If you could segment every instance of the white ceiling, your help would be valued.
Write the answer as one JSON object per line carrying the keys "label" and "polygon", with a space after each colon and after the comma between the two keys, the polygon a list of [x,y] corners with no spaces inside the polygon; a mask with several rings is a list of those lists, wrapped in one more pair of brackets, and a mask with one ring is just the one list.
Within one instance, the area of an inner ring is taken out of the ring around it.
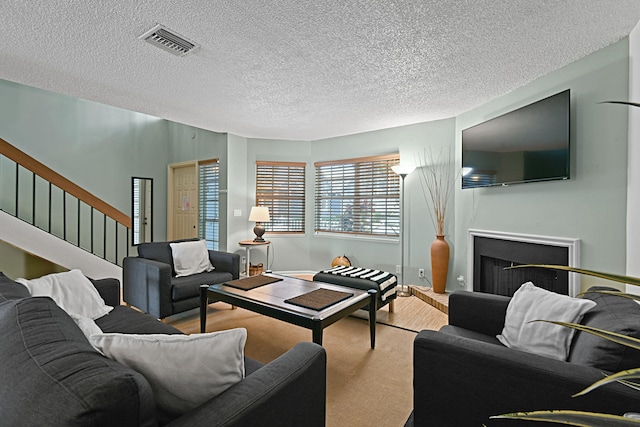
{"label": "white ceiling", "polygon": [[[312,140],[452,117],[502,95],[627,36],[640,18],[639,0],[219,0],[82,0],[1,0],[0,5],[0,78],[84,99],[91,100],[219,132],[227,132],[246,137],[298,140]],[[158,23],[201,45],[201,50],[183,57],[174,56],[137,38]]]}

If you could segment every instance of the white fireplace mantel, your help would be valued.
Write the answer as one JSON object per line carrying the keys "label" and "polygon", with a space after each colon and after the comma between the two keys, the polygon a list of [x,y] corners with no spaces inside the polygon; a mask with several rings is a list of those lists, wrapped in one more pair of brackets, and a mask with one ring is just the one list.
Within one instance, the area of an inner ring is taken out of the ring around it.
{"label": "white fireplace mantel", "polygon": [[[474,237],[481,237],[536,244],[568,248],[568,262],[570,267],[580,267],[580,239],[574,238],[533,235],[474,229],[469,229],[467,243],[467,290],[473,291],[474,253]],[[568,281],[569,295],[574,297],[580,293],[580,274],[569,274]]]}

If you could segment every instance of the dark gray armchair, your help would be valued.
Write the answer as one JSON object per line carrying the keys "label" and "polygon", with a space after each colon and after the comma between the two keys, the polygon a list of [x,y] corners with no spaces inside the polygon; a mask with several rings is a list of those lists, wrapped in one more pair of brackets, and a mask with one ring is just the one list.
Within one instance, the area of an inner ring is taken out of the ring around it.
{"label": "dark gray armchair", "polygon": [[[571,396],[603,377],[604,373],[640,365],[640,352],[580,332],[574,337],[568,361],[562,361],[505,347],[494,337],[502,332],[506,311],[510,298],[477,292],[455,291],[449,297],[449,324],[439,331],[425,330],[418,334],[414,343],[414,410],[404,427],[423,426],[539,426],[540,422],[504,420],[489,420],[490,416],[513,412],[553,409],[568,409],[619,414],[638,411],[640,401],[637,391],[619,384],[608,385],[578,398]],[[640,333],[640,306],[630,299],[588,292],[584,297],[596,301],[597,306],[585,315],[581,323],[635,337]]]}
{"label": "dark gray armchair", "polygon": [[124,258],[123,265],[123,298],[125,302],[160,319],[175,314],[199,307],[199,287],[203,284],[216,284],[240,278],[240,255],[219,251],[209,251],[209,258],[215,269],[210,272],[205,272],[183,277],[176,277],[170,242],[152,242],[138,245],[138,256]]}

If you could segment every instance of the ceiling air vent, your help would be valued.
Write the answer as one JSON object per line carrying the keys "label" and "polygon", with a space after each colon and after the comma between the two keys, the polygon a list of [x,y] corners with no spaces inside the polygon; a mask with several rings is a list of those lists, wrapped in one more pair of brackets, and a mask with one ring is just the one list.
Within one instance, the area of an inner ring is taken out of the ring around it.
{"label": "ceiling air vent", "polygon": [[199,46],[174,32],[159,24],[139,37],[151,44],[169,52],[177,56],[183,56],[190,52],[196,50]]}

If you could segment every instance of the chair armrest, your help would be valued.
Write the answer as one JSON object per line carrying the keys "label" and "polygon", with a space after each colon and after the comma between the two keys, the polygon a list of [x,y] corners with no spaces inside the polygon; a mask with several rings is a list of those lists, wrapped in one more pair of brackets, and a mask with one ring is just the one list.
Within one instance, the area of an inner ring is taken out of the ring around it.
{"label": "chair armrest", "polygon": [[478,292],[460,291],[453,291],[449,297],[449,325],[456,326],[482,333],[486,335],[494,336],[502,333],[506,312],[510,297],[503,296]]}
{"label": "chair armrest", "polygon": [[117,306],[121,304],[120,284],[119,280],[115,278],[93,279],[88,278],[93,284],[104,301],[106,305],[113,306]]}
{"label": "chair armrest", "polygon": [[185,426],[191,427],[196,426],[291,426],[324,427],[326,419],[326,352],[321,346],[308,342],[302,342],[275,360],[259,369],[218,396],[168,425],[172,427]]}
{"label": "chair armrest", "polygon": [[499,345],[451,335],[435,331],[421,331],[414,340],[414,425],[419,426],[427,425],[450,426],[473,425],[498,425],[487,422],[490,416],[513,412],[554,409],[571,409],[620,414],[638,409],[638,399],[636,391],[618,384],[603,387],[580,397],[570,397],[604,376],[602,370],[553,359],[512,349]]}
{"label": "chair armrest", "polygon": [[234,279],[238,279],[240,274],[240,255],[233,253],[226,252],[220,251],[209,250],[209,257],[212,264],[217,270],[231,273]]}
{"label": "chair armrest", "polygon": [[171,301],[171,286],[172,270],[171,265],[156,261],[139,257],[125,257],[123,261],[123,298],[125,302],[134,306],[143,311],[161,319],[172,314]]}

